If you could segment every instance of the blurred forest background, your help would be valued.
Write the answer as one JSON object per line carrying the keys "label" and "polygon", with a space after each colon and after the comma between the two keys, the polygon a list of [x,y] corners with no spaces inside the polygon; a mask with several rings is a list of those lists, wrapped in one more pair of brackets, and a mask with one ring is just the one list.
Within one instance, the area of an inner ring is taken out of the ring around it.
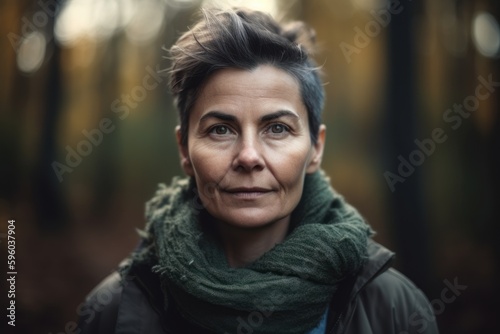
{"label": "blurred forest background", "polygon": [[[87,293],[119,263],[139,242],[135,229],[144,226],[144,204],[160,182],[170,182],[172,176],[181,174],[173,132],[178,119],[163,77],[155,73],[169,66],[165,51],[186,28],[201,5],[241,5],[266,11],[282,20],[304,20],[316,30],[320,49],[315,58],[324,68],[327,98],[323,119],[328,128],[326,155],[323,167],[331,177],[333,186],[365,216],[378,233],[375,239],[398,253],[396,267],[418,284],[432,302],[441,333],[499,333],[500,187],[500,84],[484,85],[486,81],[500,82],[500,2],[495,0],[316,0],[222,1],[180,0],[0,0],[0,272],[2,333],[73,333],[71,321],[77,320],[77,309]],[[16,328],[6,325],[7,220],[16,219]],[[452,301],[442,299],[446,280],[468,286]]]}

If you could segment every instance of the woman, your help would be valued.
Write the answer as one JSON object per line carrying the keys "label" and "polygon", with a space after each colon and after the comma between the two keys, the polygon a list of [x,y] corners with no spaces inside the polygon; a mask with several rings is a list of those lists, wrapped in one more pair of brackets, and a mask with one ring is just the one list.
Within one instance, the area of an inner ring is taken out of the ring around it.
{"label": "woman", "polygon": [[80,325],[84,333],[432,333],[437,333],[435,322],[420,315],[422,311],[431,312],[428,301],[410,281],[389,267],[393,254],[370,239],[372,231],[359,214],[334,192],[320,169],[326,130],[320,119],[324,95],[317,69],[309,55],[314,35],[300,22],[282,27],[270,17],[260,12],[239,9],[226,11],[206,10],[203,18],[171,48],[172,61],[170,86],[181,119],[176,132],[182,167],[188,178],[175,178],[170,186],[162,186],[147,206],[147,224],[141,245],[121,267],[120,272],[112,275],[93,291],[81,311]]}

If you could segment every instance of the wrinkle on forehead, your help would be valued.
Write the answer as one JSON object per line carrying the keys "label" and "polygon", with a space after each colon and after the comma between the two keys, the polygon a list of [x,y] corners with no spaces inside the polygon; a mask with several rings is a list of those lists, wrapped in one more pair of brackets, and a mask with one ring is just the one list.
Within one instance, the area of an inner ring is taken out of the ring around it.
{"label": "wrinkle on forehead", "polygon": [[224,105],[230,108],[234,105],[251,105],[257,100],[265,105],[268,99],[270,103],[270,108],[279,101],[285,104],[293,104],[302,108],[307,112],[300,93],[300,88],[296,78],[284,71],[276,67],[268,65],[262,65],[252,70],[248,70],[232,68],[222,69],[216,72],[206,81],[201,90],[197,102],[208,101],[216,105]]}

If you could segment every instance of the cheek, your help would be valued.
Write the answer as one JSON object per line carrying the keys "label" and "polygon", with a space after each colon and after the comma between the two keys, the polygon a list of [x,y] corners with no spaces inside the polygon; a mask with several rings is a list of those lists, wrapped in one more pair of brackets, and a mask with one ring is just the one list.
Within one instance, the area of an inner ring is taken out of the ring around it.
{"label": "cheek", "polygon": [[209,158],[209,155],[204,154],[204,155],[191,154],[190,157],[194,173],[194,176],[200,198],[204,207],[209,207],[215,195],[215,191],[218,178],[217,172],[218,168]]}
{"label": "cheek", "polygon": [[213,184],[218,183],[226,171],[228,163],[226,162],[227,158],[225,157],[224,152],[218,152],[203,145],[193,145],[190,149],[190,158],[195,175],[197,183],[211,183]]}
{"label": "cheek", "polygon": [[309,161],[311,149],[309,145],[294,145],[292,144],[279,151],[279,155],[274,152],[269,157],[268,164],[273,173],[280,183],[290,191],[294,188],[300,188],[305,171]]}

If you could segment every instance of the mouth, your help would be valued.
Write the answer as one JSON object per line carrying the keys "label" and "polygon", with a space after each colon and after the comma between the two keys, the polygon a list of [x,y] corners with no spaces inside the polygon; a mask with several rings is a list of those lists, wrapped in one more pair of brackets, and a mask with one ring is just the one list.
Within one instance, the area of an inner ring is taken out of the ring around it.
{"label": "mouth", "polygon": [[224,190],[224,192],[234,197],[244,199],[255,199],[263,196],[272,192],[273,191],[272,189],[257,187],[237,187],[233,188],[228,188]]}

